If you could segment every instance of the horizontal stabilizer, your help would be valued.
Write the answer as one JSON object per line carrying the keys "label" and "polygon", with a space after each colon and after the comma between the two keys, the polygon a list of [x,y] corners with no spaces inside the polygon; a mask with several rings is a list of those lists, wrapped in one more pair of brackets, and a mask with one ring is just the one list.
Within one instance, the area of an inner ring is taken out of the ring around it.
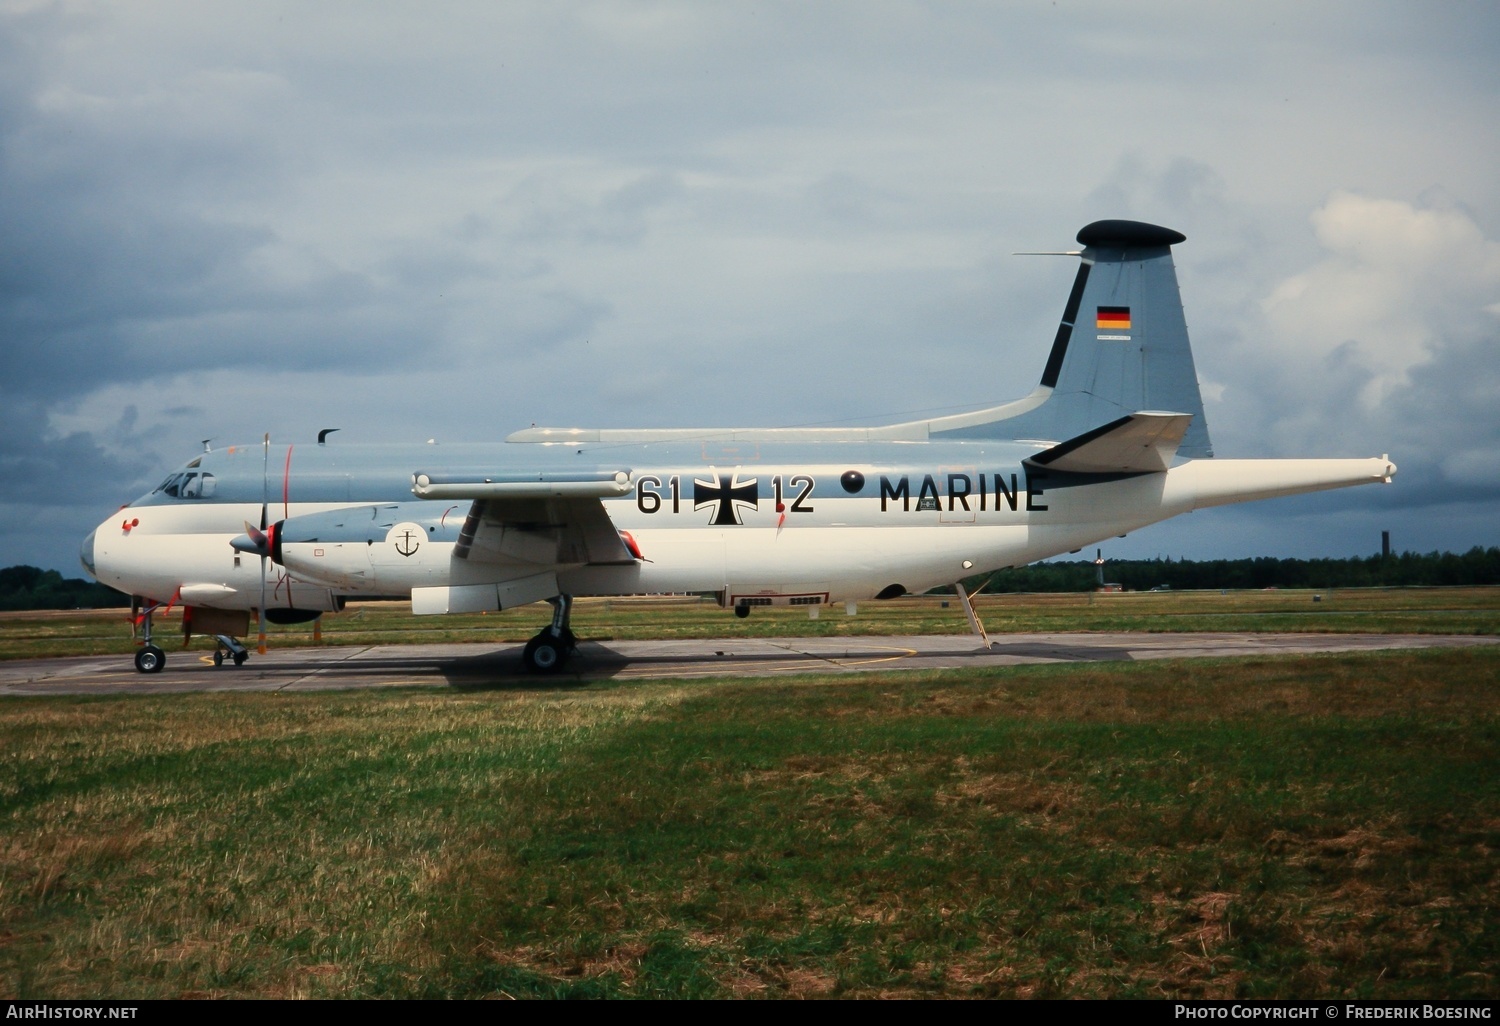
{"label": "horizontal stabilizer", "polygon": [[1028,459],[1027,463],[1058,471],[1081,473],[1159,473],[1167,470],[1178,449],[1192,419],[1191,414],[1147,411],[1123,417],[1052,447]]}

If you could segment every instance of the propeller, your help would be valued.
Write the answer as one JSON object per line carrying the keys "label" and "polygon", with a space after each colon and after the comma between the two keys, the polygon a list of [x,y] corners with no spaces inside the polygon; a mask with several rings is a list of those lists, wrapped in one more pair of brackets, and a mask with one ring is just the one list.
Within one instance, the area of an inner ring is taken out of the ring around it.
{"label": "propeller", "polygon": [[267,653],[266,610],[266,585],[267,559],[270,553],[267,531],[268,523],[268,498],[269,490],[268,475],[270,436],[267,432],[263,438],[263,483],[259,530],[250,536],[258,541],[257,549],[260,553],[260,597],[258,607],[258,654],[263,655]]}
{"label": "propeller", "polygon": [[270,525],[263,530],[248,521],[243,521],[245,533],[231,540],[230,545],[235,551],[262,557],[268,557],[279,564],[281,562],[277,557],[277,544],[279,523]]}
{"label": "propeller", "polygon": [[267,584],[268,559],[278,565],[278,581],[275,589],[279,593],[282,583],[288,584],[287,605],[291,607],[290,575],[280,572],[279,533],[281,522],[271,523],[269,519],[269,459],[270,437],[268,432],[263,438],[263,475],[262,500],[258,526],[248,521],[243,522],[245,533],[231,540],[230,545],[235,551],[260,557],[260,596],[258,606],[258,653],[265,654],[267,647],[266,614],[268,601]]}

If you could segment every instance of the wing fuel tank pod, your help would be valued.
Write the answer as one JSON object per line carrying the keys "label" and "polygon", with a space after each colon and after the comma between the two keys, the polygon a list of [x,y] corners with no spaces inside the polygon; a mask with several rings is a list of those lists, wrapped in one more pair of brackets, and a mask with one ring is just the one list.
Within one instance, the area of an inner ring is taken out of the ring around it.
{"label": "wing fuel tank pod", "polygon": [[627,495],[632,490],[632,472],[626,469],[585,471],[506,473],[483,475],[432,472],[414,474],[412,493],[420,499],[545,499],[568,498],[613,498]]}

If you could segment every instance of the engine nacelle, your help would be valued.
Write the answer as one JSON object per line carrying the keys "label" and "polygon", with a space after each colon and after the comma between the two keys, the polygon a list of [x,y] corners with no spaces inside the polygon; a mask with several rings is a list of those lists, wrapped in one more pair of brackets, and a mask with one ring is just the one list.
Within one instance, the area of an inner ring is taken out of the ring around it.
{"label": "engine nacelle", "polygon": [[319,582],[342,592],[376,595],[406,595],[412,588],[448,582],[453,547],[468,510],[467,504],[423,501],[353,507],[296,517],[279,522],[268,533],[272,540],[270,557],[299,579]]}

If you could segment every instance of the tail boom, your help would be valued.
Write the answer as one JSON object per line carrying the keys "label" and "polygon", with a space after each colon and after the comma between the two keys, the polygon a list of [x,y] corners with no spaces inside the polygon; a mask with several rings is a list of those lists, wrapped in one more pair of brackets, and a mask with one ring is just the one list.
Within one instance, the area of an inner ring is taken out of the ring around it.
{"label": "tail boom", "polygon": [[1374,483],[1390,483],[1397,468],[1387,455],[1378,458],[1344,459],[1193,460],[1171,469],[1167,474],[1163,499],[1163,506],[1190,510]]}

